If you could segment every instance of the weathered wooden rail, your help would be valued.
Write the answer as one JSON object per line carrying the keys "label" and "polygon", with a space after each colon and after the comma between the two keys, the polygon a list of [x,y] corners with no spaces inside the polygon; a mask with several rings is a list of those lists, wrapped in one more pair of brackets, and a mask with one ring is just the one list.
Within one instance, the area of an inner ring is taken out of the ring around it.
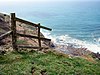
{"label": "weathered wooden rail", "polygon": [[[39,39],[39,37],[37,36],[28,35],[17,33],[17,35],[23,37],[27,37],[37,39]],[[41,40],[46,40],[51,41],[51,39],[47,39],[47,38],[40,37]]]}
{"label": "weathered wooden rail", "polygon": [[[47,27],[41,26],[40,24],[40,27],[39,26],[39,24],[36,24],[22,19],[15,17],[15,20],[29,25],[33,26],[41,28],[48,30],[52,31],[50,30],[53,30]],[[13,12],[12,14],[14,14]]]}
{"label": "weathered wooden rail", "polygon": [[0,40],[4,39],[8,36],[11,35],[12,31],[10,31],[6,32],[6,33],[1,35],[0,38]]}
{"label": "weathered wooden rail", "polygon": [[[30,48],[39,49],[43,49],[44,47],[41,47],[41,40],[46,40],[51,41],[51,39],[41,37],[40,34],[40,29],[42,28],[46,30],[51,30],[49,31],[53,30],[47,27],[41,26],[40,23],[38,24],[33,23],[22,19],[16,17],[15,13],[11,13],[11,31],[6,32],[8,33],[3,34],[0,36],[0,40],[1,40],[5,38],[9,35],[12,35],[12,45],[14,50],[18,50],[18,48]],[[19,22],[29,25],[33,26],[38,28],[38,35],[36,36],[28,35],[17,33],[16,28],[16,21]],[[39,46],[37,47],[28,46],[22,45],[24,46],[18,46],[17,43],[17,36],[31,38],[38,39]],[[47,48],[45,48],[45,49],[46,49]]]}

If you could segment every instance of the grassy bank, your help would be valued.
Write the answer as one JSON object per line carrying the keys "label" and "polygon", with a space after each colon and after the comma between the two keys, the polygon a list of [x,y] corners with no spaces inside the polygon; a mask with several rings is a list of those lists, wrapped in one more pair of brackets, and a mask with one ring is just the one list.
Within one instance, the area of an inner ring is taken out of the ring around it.
{"label": "grassy bank", "polygon": [[34,71],[34,75],[40,75],[40,72],[44,70],[46,70],[46,73],[49,75],[100,75],[100,62],[99,60],[94,63],[95,62],[91,62],[86,60],[82,58],[77,57],[71,58],[67,57],[67,55],[65,56],[53,53],[54,52],[49,52],[45,54],[44,53],[40,53],[35,51],[31,52],[21,52],[19,53],[15,52],[9,53],[5,55],[0,55],[0,75],[32,75],[31,72],[31,68],[34,67],[35,73]]}

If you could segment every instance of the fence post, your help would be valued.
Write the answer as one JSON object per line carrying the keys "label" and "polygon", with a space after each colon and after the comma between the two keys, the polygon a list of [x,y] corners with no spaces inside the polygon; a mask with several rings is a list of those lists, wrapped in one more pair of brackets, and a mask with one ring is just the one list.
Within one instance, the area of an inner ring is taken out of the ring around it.
{"label": "fence post", "polygon": [[17,42],[17,38],[16,29],[16,22],[15,17],[15,13],[11,13],[11,24],[12,36],[12,43],[13,49],[17,51],[18,50],[16,42]]}
{"label": "fence post", "polygon": [[41,50],[41,44],[40,33],[40,22],[38,25],[38,38],[39,46],[39,50]]}

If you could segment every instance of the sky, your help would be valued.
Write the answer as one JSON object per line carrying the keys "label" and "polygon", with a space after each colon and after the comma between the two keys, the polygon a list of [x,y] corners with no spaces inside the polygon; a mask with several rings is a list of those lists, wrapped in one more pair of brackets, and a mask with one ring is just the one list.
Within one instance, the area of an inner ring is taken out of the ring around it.
{"label": "sky", "polygon": [[69,2],[82,2],[93,1],[91,2],[96,1],[100,1],[100,0],[0,0],[0,5],[4,5],[4,3],[8,5],[9,4],[13,4],[20,3],[18,4],[24,3],[28,3],[26,2],[30,3],[28,2],[37,3],[45,3],[54,2],[52,3],[56,2],[54,3],[61,2],[66,2],[64,1]]}
{"label": "sky", "polygon": [[80,2],[81,1],[82,2],[93,1],[91,2],[96,1],[100,1],[100,0],[0,0],[0,4],[2,4],[7,3],[5,4],[13,3],[18,2],[16,3],[21,2],[19,3],[26,2],[32,2],[36,3],[39,2],[37,3],[41,2],[40,3],[53,2],[64,2],[62,1],[71,2]]}
{"label": "sky", "polygon": [[45,2],[50,1],[100,1],[100,0],[0,0],[0,2],[13,2],[26,1],[32,1],[36,2],[47,1]]}
{"label": "sky", "polygon": [[[51,5],[55,5],[61,3],[71,4],[76,2],[76,3],[81,1],[82,2],[93,1],[91,2],[96,1],[100,1],[100,0],[0,0],[0,12],[6,11],[5,12],[9,10],[11,13],[11,10],[16,10],[17,8],[17,10],[22,8],[20,7],[26,7],[26,8],[30,6],[30,5],[37,6],[37,5],[42,6],[40,5],[44,6],[45,4],[48,5],[46,4],[53,6]],[[12,9],[12,7],[13,7],[13,8]],[[20,9],[20,11],[21,11],[21,10]]]}

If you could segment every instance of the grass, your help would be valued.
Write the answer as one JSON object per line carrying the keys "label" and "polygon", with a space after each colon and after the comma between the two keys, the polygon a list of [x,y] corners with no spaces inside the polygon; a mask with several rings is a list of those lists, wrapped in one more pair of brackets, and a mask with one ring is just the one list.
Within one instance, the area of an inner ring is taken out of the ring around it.
{"label": "grass", "polygon": [[24,40],[17,40],[17,44],[26,44],[28,43]]}
{"label": "grass", "polygon": [[95,63],[93,62],[88,61],[82,58],[78,57],[69,58],[66,54],[66,56],[64,56],[60,54],[56,54],[52,52],[50,52],[46,53],[46,54],[34,51],[30,52],[22,52],[16,53],[18,52],[12,52],[5,55],[0,55],[0,75],[32,75],[31,72],[31,68],[34,67],[35,69],[34,75],[40,75],[41,70],[46,70],[46,73],[49,75],[100,75],[100,61],[98,60],[97,59]]}

